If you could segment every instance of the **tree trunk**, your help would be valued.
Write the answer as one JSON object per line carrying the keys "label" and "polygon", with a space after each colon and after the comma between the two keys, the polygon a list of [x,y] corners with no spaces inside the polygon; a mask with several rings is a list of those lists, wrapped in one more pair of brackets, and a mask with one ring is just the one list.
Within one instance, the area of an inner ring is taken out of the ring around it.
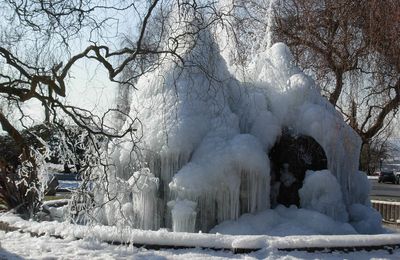
{"label": "tree trunk", "polygon": [[[40,205],[38,198],[38,193],[39,183],[37,175],[37,164],[35,158],[31,155],[29,146],[24,138],[17,129],[14,128],[0,109],[0,123],[4,131],[6,131],[15,142],[20,152],[20,158],[21,168],[25,169],[24,174],[18,174],[16,169],[10,172],[2,171],[2,179],[7,180],[7,181],[1,183],[6,187],[1,187],[6,191],[14,191],[11,193],[5,196],[13,196],[12,200],[16,200],[13,206],[16,208],[17,213],[25,215],[27,217],[31,217],[33,213],[37,210]],[[19,194],[12,194],[17,190]],[[10,176],[6,176],[7,173]],[[11,181],[8,181],[8,177]]]}
{"label": "tree trunk", "polygon": [[343,72],[340,70],[336,69],[335,72],[336,83],[334,91],[331,94],[329,98],[329,102],[336,107],[337,102],[342,91],[343,87]]}
{"label": "tree trunk", "polygon": [[361,147],[361,150],[359,162],[359,166],[360,170],[366,172],[369,176],[374,170],[373,168],[372,170],[370,163],[372,158],[371,157],[371,153],[370,149],[369,142],[363,140]]}

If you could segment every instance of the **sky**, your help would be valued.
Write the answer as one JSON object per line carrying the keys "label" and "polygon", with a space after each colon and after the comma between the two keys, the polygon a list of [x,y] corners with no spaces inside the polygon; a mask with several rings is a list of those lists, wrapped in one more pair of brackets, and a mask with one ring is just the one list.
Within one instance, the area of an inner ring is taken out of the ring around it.
{"label": "sky", "polygon": [[[117,83],[110,82],[107,71],[97,63],[86,59],[82,59],[73,65],[69,74],[70,77],[66,83],[66,97],[64,100],[66,104],[75,106],[86,109],[97,115],[102,115],[108,108],[115,107],[115,99],[118,87]],[[112,10],[101,10],[101,13],[93,14],[99,17],[111,17],[107,28],[102,33],[99,39],[100,44],[105,43],[114,50],[121,48],[121,39],[126,36],[134,36],[139,19],[137,14],[132,8],[124,12]],[[39,101],[33,99],[22,104],[22,108],[25,114],[29,116],[23,121],[28,127],[44,121],[44,111],[43,107]],[[81,52],[91,44],[87,38],[88,33],[83,32],[81,37],[73,41],[69,44],[71,49],[71,56]],[[12,110],[13,114],[8,118],[20,129],[22,124],[18,121],[20,116],[18,112]],[[110,5],[113,1],[107,1],[106,4]],[[5,132],[0,128],[0,134]]]}
{"label": "sky", "polygon": [[[103,67],[94,62],[86,61],[77,63],[72,69],[71,74],[71,78],[68,84],[66,102],[69,104],[87,109],[98,115],[100,115],[109,108],[115,106],[115,100],[117,84],[109,81],[107,73]],[[111,37],[103,37],[116,48],[119,48],[120,37],[114,37],[117,35],[132,35],[135,31],[136,25],[138,22],[137,16],[132,9],[126,13],[118,16],[110,11],[101,15],[117,18],[107,32]],[[24,104],[24,109],[28,115],[36,121],[41,122],[44,118],[44,113],[42,105],[37,101],[31,101]],[[72,45],[72,52],[77,53],[84,49],[88,43],[80,39]],[[400,116],[398,116],[397,123],[394,129],[394,136],[400,137]],[[27,120],[28,124],[31,124],[30,120]],[[13,118],[16,122],[17,117]]]}
{"label": "sky", "polygon": [[[104,68],[94,62],[88,61],[81,62],[74,66],[71,72],[71,78],[68,80],[66,92],[65,103],[71,105],[89,110],[94,114],[100,116],[110,108],[116,107],[115,99],[118,87],[118,84],[110,81]],[[45,116],[42,104],[37,99],[32,99],[22,104],[22,108],[26,117],[23,121],[26,126],[32,126],[44,121]],[[14,111],[13,116],[9,118],[17,128],[22,128],[19,118],[20,114]],[[4,133],[0,126],[0,134]]]}

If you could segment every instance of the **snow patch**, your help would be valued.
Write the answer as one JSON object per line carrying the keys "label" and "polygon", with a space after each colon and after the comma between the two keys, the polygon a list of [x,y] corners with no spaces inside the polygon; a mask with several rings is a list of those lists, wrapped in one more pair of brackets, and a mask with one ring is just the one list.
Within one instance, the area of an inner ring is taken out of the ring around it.
{"label": "snow patch", "polygon": [[353,227],[347,223],[343,223],[335,220],[323,214],[311,210],[303,209],[299,209],[294,206],[287,208],[281,205],[280,205],[274,209],[270,209],[256,214],[246,214],[242,216],[236,221],[226,221],[218,225],[209,232],[236,235],[250,235],[248,234],[259,235],[264,234],[274,236],[307,235],[341,235],[357,234]]}
{"label": "snow patch", "polygon": [[300,202],[301,207],[307,209],[316,211],[326,215],[338,221],[344,222],[348,222],[348,214],[344,202],[343,203],[341,188],[336,178],[331,174],[329,170],[324,170],[320,171],[307,171],[303,184],[303,187],[299,190]]}

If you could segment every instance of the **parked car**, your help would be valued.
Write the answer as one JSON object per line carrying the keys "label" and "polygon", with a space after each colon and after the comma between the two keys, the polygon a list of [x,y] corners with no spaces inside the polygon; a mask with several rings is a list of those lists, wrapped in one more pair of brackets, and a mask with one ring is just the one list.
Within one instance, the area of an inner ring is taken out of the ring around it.
{"label": "parked car", "polygon": [[393,171],[383,171],[381,172],[380,172],[378,180],[379,183],[384,182],[390,182],[394,184],[397,183],[399,183],[399,178],[396,178],[396,177]]}
{"label": "parked car", "polygon": [[399,184],[400,184],[400,171],[396,171],[398,172],[394,172],[394,174],[396,178],[396,183]]}
{"label": "parked car", "polygon": [[379,176],[380,175],[380,171],[375,171],[375,172],[370,175],[372,176]]}

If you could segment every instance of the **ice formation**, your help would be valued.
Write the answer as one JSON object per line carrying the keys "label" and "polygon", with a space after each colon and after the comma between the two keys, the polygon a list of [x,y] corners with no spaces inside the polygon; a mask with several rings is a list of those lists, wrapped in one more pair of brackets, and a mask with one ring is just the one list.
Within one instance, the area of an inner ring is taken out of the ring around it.
{"label": "ice formation", "polygon": [[278,205],[274,210],[270,209],[254,214],[245,214],[235,221],[227,221],[220,224],[213,228],[210,232],[213,233],[229,234],[234,235],[248,235],[246,234],[260,235],[265,234],[273,236],[306,235],[344,235],[355,234],[357,233],[354,227],[348,223],[333,220],[333,219],[321,213],[306,209],[299,209],[294,206],[287,208],[282,205]]}
{"label": "ice formation", "polygon": [[[178,51],[184,61],[184,66],[172,60],[164,62],[159,68],[142,76],[136,84],[137,91],[133,95],[130,113],[141,120],[142,139],[138,145],[141,149],[141,158],[132,152],[132,143],[121,143],[114,154],[116,167],[115,176],[108,178],[111,195],[99,189],[96,200],[105,204],[97,213],[104,224],[122,223],[145,229],[171,228],[175,231],[208,231],[223,221],[235,220],[245,213],[265,212],[272,214],[270,209],[270,172],[271,164],[268,154],[272,146],[278,141],[283,128],[290,129],[291,133],[311,136],[320,144],[326,153],[328,170],[308,174],[300,193],[302,206],[307,209],[314,210],[331,217],[336,221],[347,222],[349,209],[358,226],[363,225],[358,216],[359,209],[352,204],[368,205],[368,190],[360,188],[358,166],[360,138],[344,121],[342,117],[328,101],[320,95],[319,89],[314,82],[294,65],[292,56],[287,46],[282,43],[277,43],[258,53],[246,68],[247,82],[241,81],[241,77],[231,73],[227,66],[230,61],[221,51],[211,28],[206,28],[196,35],[196,39]],[[132,162],[142,158],[149,170],[140,172]],[[293,183],[293,176],[287,171],[283,173],[285,185]],[[108,203],[105,197],[118,198]]]}
{"label": "ice formation", "polygon": [[171,209],[172,221],[172,230],[175,232],[194,232],[195,230],[196,210],[197,203],[187,200],[177,200],[168,202],[168,205]]}
{"label": "ice formation", "polygon": [[378,211],[371,207],[355,203],[357,204],[352,204],[349,208],[349,215],[351,224],[359,233],[364,234],[373,234],[384,233],[382,225],[382,217]]}
{"label": "ice formation", "polygon": [[303,186],[299,191],[300,199],[300,203],[301,207],[307,209],[316,211],[326,215],[338,221],[344,222],[348,222],[348,214],[345,207],[343,200],[340,186],[335,177],[331,174],[329,170],[325,170],[321,171],[307,171]]}

